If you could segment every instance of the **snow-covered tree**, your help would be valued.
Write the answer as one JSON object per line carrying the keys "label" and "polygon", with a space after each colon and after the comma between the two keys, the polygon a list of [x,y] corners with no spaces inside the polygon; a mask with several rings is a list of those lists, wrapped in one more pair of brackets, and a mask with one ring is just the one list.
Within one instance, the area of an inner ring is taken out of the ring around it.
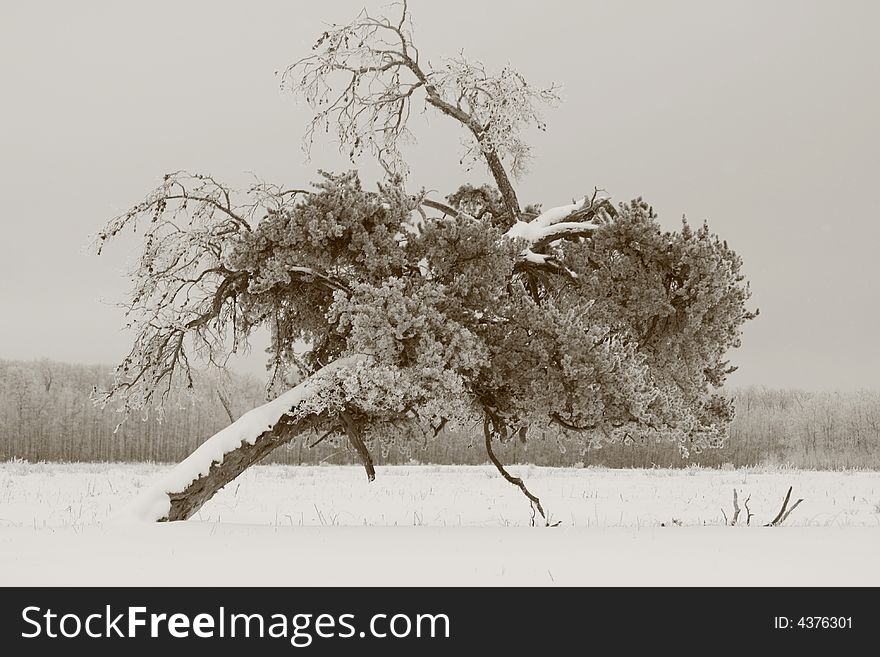
{"label": "snow-covered tree", "polygon": [[[311,55],[287,69],[284,82],[316,108],[305,139],[331,129],[347,154],[374,154],[389,174],[376,188],[365,188],[356,172],[324,174],[306,190],[260,183],[240,194],[207,175],[172,173],[146,199],[110,222],[97,238],[99,246],[123,230],[139,225],[145,240],[127,313],[135,344],[116,372],[116,384],[102,397],[130,414],[156,402],[179,376],[187,380],[194,355],[221,367],[261,326],[271,331],[270,390],[291,379],[301,383],[222,430],[167,476],[144,501],[142,511],[151,519],[186,519],[227,482],[280,445],[305,432],[348,440],[374,479],[373,452],[397,440],[440,439],[447,425],[481,432],[488,457],[506,479],[519,486],[546,521],[540,501],[496,459],[492,444],[550,429],[580,436],[584,445],[648,439],[677,441],[683,453],[722,444],[734,409],[717,391],[731,370],[724,355],[739,344],[741,326],[751,316],[739,257],[705,227],[663,230],[653,210],[641,199],[616,205],[596,189],[573,203],[541,211],[537,205],[522,208],[512,182],[525,171],[529,149],[521,134],[526,125],[543,126],[539,106],[556,100],[554,87],[534,87],[510,66],[495,74],[460,55],[434,68],[422,63],[404,3],[398,20],[361,13],[349,24],[331,27],[318,38]],[[416,103],[450,117],[464,129],[466,157],[484,163],[496,185],[463,186],[442,200],[406,188],[406,166],[399,148]]]}

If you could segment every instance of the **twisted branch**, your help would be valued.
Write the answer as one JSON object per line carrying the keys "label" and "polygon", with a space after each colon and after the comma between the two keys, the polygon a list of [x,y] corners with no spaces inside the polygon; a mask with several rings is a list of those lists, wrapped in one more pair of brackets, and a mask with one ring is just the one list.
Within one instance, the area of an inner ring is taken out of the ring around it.
{"label": "twisted branch", "polygon": [[[487,412],[484,416],[483,426],[486,451],[490,460],[502,476],[510,483],[518,487],[529,500],[533,510],[533,514],[530,525],[534,526],[534,509],[538,512],[545,521],[545,526],[550,526],[549,522],[540,501],[538,497],[531,493],[525,485],[521,478],[511,475],[497,457],[492,448],[492,442],[493,432],[490,426],[490,417]],[[492,420],[493,425],[497,420]]]}

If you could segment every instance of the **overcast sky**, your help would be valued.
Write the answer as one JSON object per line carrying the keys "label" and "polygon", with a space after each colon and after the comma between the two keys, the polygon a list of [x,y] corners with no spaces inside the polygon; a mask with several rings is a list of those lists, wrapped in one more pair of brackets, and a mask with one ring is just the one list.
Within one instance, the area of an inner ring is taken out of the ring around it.
{"label": "overcast sky", "polygon": [[[532,81],[563,84],[565,104],[547,113],[550,129],[533,139],[537,157],[518,190],[522,202],[565,203],[598,185],[620,200],[641,195],[654,205],[666,227],[675,227],[684,213],[695,223],[705,220],[742,255],[761,316],[746,327],[742,348],[730,354],[740,369],[730,383],[826,389],[880,388],[880,257],[880,224],[874,196],[880,176],[880,39],[876,38],[880,3],[849,1],[660,2],[414,1],[410,2],[422,55],[434,61],[462,50],[494,67],[510,61]],[[121,330],[120,302],[128,286],[123,272],[137,245],[133,239],[118,244],[98,259],[83,248],[104,221],[141,199],[169,171],[181,168],[209,173],[242,186],[252,171],[271,181],[298,186],[315,179],[315,168],[350,169],[329,142],[306,163],[299,144],[308,111],[280,91],[275,73],[307,52],[325,22],[344,22],[365,3],[359,2],[5,2],[0,12],[0,222],[0,357],[116,363],[132,338]],[[409,149],[414,182],[447,193],[466,180],[478,181],[484,174],[459,170],[456,126],[443,116],[417,117],[418,144]],[[252,372],[261,369],[261,353],[239,364]]]}

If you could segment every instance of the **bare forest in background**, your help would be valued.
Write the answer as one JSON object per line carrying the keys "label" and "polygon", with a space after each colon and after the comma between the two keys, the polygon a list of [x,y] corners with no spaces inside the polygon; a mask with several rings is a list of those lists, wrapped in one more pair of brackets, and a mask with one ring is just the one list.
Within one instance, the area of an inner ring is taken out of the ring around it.
{"label": "bare forest in background", "polygon": [[[111,368],[46,361],[17,362],[0,360],[0,460],[111,462],[180,462],[202,442],[267,397],[263,386],[256,378],[200,374],[194,390],[173,391],[161,423],[154,417],[128,420],[114,433],[120,417],[112,411],[95,407],[89,398],[93,390],[108,385]],[[811,392],[753,387],[728,391],[736,401],[736,414],[726,446],[681,458],[675,444],[619,444],[584,451],[582,447],[555,435],[530,436],[526,442],[515,439],[497,447],[506,462],[554,466],[658,467],[783,465],[815,469],[880,469],[880,392]],[[480,427],[469,435],[443,432],[434,440],[416,434],[403,443],[375,447],[378,463],[484,464],[486,452],[480,448]],[[358,462],[346,441],[325,440],[309,448],[320,436],[305,435],[269,455],[268,462],[291,464],[341,464]]]}

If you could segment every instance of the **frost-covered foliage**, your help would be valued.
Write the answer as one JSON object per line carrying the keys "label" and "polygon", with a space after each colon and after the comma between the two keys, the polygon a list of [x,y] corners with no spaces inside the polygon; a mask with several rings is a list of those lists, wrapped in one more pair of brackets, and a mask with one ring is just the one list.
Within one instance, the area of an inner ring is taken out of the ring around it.
{"label": "frost-covered foliage", "polygon": [[[738,257],[705,228],[662,231],[651,209],[640,200],[622,206],[587,238],[555,241],[545,253],[560,265],[551,271],[522,259],[523,240],[511,238],[492,222],[498,198],[467,186],[449,196],[448,214],[418,216],[419,197],[406,194],[400,185],[387,184],[366,191],[355,172],[340,175],[324,174],[312,191],[273,205],[245,229],[228,230],[218,248],[171,269],[186,249],[206,242],[204,227],[168,232],[162,217],[149,223],[132,314],[141,330],[131,357],[119,368],[116,392],[133,408],[150,398],[158,385],[167,385],[175,370],[168,365],[185,365],[188,332],[218,360],[223,351],[238,349],[255,327],[265,326],[272,332],[271,377],[295,371],[300,379],[349,354],[363,357],[325,397],[323,409],[346,410],[361,422],[367,437],[378,441],[433,433],[447,423],[470,426],[487,414],[499,439],[551,426],[582,435],[586,446],[606,440],[675,439],[684,451],[720,444],[733,413],[728,402],[713,394],[729,370],[723,355],[738,344],[741,325],[749,317]],[[162,213],[188,212],[165,200]],[[199,281],[199,298],[184,281]],[[177,285],[186,294],[181,298],[168,295]],[[166,181],[157,194],[176,189]],[[159,305],[148,312],[144,297]],[[157,251],[156,243],[173,245]]]}
{"label": "frost-covered foliage", "polygon": [[[537,107],[555,99],[553,88],[532,87],[510,66],[493,75],[461,55],[435,70],[420,63],[405,5],[399,22],[360,14],[350,24],[329,28],[317,41],[310,56],[294,64],[284,77],[316,110],[306,136],[311,141],[317,128],[335,128],[341,145],[376,155],[389,173],[386,183],[365,190],[356,172],[322,175],[309,191],[259,183],[241,195],[206,176],[171,173],[147,199],[107,225],[100,242],[140,222],[146,239],[128,312],[136,340],[105,400],[120,399],[126,411],[143,408],[177,376],[187,376],[192,348],[220,367],[261,326],[271,332],[270,391],[334,368],[333,382],[306,404],[316,433],[346,433],[367,464],[370,460],[363,443],[436,436],[449,424],[475,429],[482,421],[489,453],[492,439],[527,438],[530,430],[551,428],[581,437],[585,446],[619,441],[674,440],[684,454],[722,443],[734,410],[716,391],[731,370],[724,355],[739,344],[740,329],[751,316],[739,257],[705,227],[664,230],[650,207],[641,200],[615,205],[598,190],[570,204],[541,209],[538,204],[521,207],[507,172],[521,173],[529,150],[521,134],[530,123],[543,127]],[[440,202],[407,191],[398,150],[416,91],[426,105],[461,124],[472,154],[484,161],[496,185],[463,185]]]}
{"label": "frost-covered foliage", "polygon": [[531,149],[520,134],[528,126],[546,129],[540,108],[559,103],[557,86],[537,87],[528,83],[522,74],[509,65],[495,73],[488,71],[483,64],[460,55],[443,59],[438,67],[422,62],[412,40],[412,27],[406,10],[397,24],[385,18],[374,18],[364,11],[349,23],[326,30],[313,46],[313,53],[288,68],[284,75],[285,83],[317,111],[306,132],[305,149],[310,149],[317,133],[334,131],[340,146],[352,158],[364,152],[371,152],[394,173],[405,173],[407,168],[399,148],[402,138],[408,137],[407,123],[416,92],[420,92],[426,102],[449,114],[457,115],[472,127],[464,141],[466,159],[473,163],[482,161],[485,153],[494,153],[507,163],[515,177],[525,172]]}
{"label": "frost-covered foliage", "polygon": [[566,244],[564,263],[578,274],[578,285],[565,291],[566,297],[593,300],[592,312],[596,322],[628,336],[638,345],[638,354],[648,369],[655,392],[646,416],[625,424],[615,434],[631,439],[644,435],[646,426],[650,431],[683,436],[696,448],[719,445],[733,416],[732,403],[711,391],[723,385],[726,375],[734,370],[724,358],[729,349],[739,347],[742,323],[756,315],[745,308],[750,292],[742,274],[740,257],[704,225],[695,230],[685,221],[679,231],[661,231],[653,210],[640,199],[620,206],[617,217],[584,241]]}
{"label": "frost-covered foliage", "polygon": [[560,101],[557,85],[535,86],[509,64],[497,72],[490,71],[480,62],[460,54],[442,59],[435,65],[425,59],[414,42],[412,23],[405,0],[398,19],[375,17],[364,10],[348,23],[331,25],[314,43],[311,54],[290,65],[283,74],[284,85],[308,103],[315,113],[306,130],[304,147],[309,152],[318,133],[334,133],[341,150],[353,160],[364,152],[373,155],[391,175],[404,177],[409,172],[400,145],[413,140],[407,124],[414,108],[430,108],[458,122],[464,130],[462,138],[464,152],[460,162],[469,168],[477,162],[486,164],[495,181],[510,222],[519,218],[521,211],[509,174],[518,179],[526,172],[532,149],[521,134],[529,127],[546,130],[542,109]]}
{"label": "frost-covered foliage", "polygon": [[488,72],[482,63],[471,61],[462,55],[447,60],[433,79],[437,89],[444,97],[457,99],[457,103],[480,125],[486,127],[479,139],[469,136],[464,140],[465,156],[462,163],[473,164],[481,163],[485,152],[496,152],[508,166],[514,177],[518,178],[526,173],[532,148],[522,137],[522,131],[531,125],[545,131],[546,127],[541,111],[542,107],[556,105],[560,100],[556,86],[538,87],[529,84],[523,75],[510,66],[506,66],[496,73]]}

